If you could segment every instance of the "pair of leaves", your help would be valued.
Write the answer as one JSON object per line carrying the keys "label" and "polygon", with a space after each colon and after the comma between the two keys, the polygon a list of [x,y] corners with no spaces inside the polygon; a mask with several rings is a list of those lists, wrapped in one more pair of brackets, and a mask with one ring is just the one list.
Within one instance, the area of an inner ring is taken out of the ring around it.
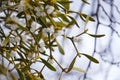
{"label": "pair of leaves", "polygon": [[69,66],[68,70],[65,72],[67,73],[71,71],[72,70],[74,70],[85,73],[85,71],[83,69],[75,67],[74,66],[77,56],[72,60],[72,61],[70,65]]}
{"label": "pair of leaves", "polygon": [[[74,66],[77,56],[72,60],[72,61],[70,65],[69,66],[68,70],[64,72],[66,72],[67,73],[71,71],[72,70],[76,70],[81,72],[85,72],[85,71],[79,68],[75,68]],[[91,61],[95,63],[99,63],[99,61],[93,57],[87,54],[81,53],[83,55],[89,59]]]}
{"label": "pair of leaves", "polygon": [[47,61],[41,58],[42,61],[50,70],[55,71],[57,70]]}
{"label": "pair of leaves", "polygon": [[79,15],[82,20],[86,22],[90,21],[95,22],[94,18],[93,18],[90,16],[86,14],[80,12]]}

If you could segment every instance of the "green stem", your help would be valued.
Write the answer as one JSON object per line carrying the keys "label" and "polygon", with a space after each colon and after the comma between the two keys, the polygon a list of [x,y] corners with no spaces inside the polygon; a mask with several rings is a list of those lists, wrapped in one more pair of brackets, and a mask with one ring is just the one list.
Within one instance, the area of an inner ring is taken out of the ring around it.
{"label": "green stem", "polygon": [[53,58],[54,60],[62,70],[63,72],[64,70],[64,69],[54,57]]}

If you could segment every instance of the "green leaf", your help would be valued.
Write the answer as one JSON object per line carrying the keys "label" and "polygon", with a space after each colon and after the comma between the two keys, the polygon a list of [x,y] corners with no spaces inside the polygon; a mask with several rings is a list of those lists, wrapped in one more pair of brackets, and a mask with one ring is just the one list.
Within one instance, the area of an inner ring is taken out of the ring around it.
{"label": "green leaf", "polygon": [[86,71],[80,68],[74,67],[71,69],[74,70],[85,73]]}
{"label": "green leaf", "polygon": [[61,45],[56,41],[58,48],[61,54],[64,55],[65,53]]}
{"label": "green leaf", "polygon": [[72,70],[75,63],[76,57],[72,60],[72,61],[70,65],[69,64],[69,69],[68,67],[67,73],[71,71]]}
{"label": "green leaf", "polygon": [[93,57],[87,54],[81,54],[83,55],[89,59],[91,61],[95,63],[99,63],[99,61]]}
{"label": "green leaf", "polygon": [[66,15],[59,12],[57,13],[57,17],[60,17],[63,21],[68,22],[70,22]]}
{"label": "green leaf", "polygon": [[100,37],[104,37],[106,35],[104,34],[98,34],[100,35],[96,34],[98,35],[94,34],[86,33],[90,36],[100,38]]}
{"label": "green leaf", "polygon": [[91,4],[85,0],[80,0],[83,2],[87,4]]}
{"label": "green leaf", "polygon": [[69,10],[70,6],[70,3],[74,2],[72,1],[66,0],[62,0],[57,2],[60,3],[65,9]]}
{"label": "green leaf", "polygon": [[73,24],[74,26],[74,21],[73,21],[69,22],[69,23],[66,27],[66,28],[70,28]]}
{"label": "green leaf", "polygon": [[61,30],[64,26],[65,28],[66,24],[62,22],[55,22],[55,23],[57,27],[55,27],[55,30]]}
{"label": "green leaf", "polygon": [[57,70],[47,61],[41,58],[42,61],[50,70],[55,71]]}
{"label": "green leaf", "polygon": [[75,24],[78,28],[80,28],[79,24],[77,22],[73,17],[69,16],[68,17],[72,20],[69,24],[67,24],[71,26]]}
{"label": "green leaf", "polygon": [[70,22],[66,15],[61,13],[62,14],[59,14],[60,17],[63,21]]}

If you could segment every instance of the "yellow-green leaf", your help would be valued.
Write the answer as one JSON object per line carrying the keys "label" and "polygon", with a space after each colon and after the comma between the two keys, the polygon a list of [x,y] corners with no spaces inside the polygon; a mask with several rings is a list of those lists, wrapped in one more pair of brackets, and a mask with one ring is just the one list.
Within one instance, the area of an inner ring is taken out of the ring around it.
{"label": "yellow-green leaf", "polygon": [[81,54],[83,55],[89,59],[91,61],[95,63],[99,63],[99,61],[92,56],[91,56],[87,54]]}
{"label": "yellow-green leaf", "polygon": [[55,71],[57,70],[47,61],[41,58],[42,61],[50,70]]}
{"label": "yellow-green leaf", "polygon": [[64,55],[65,53],[61,45],[56,41],[58,48],[61,54]]}
{"label": "yellow-green leaf", "polygon": [[67,16],[73,21],[70,22],[70,26],[75,24],[78,28],[80,28],[79,24],[77,22],[72,16]]}
{"label": "yellow-green leaf", "polygon": [[75,63],[76,57],[72,60],[72,61],[70,65],[69,64],[69,69],[68,67],[67,73],[71,71],[72,70]]}
{"label": "yellow-green leaf", "polygon": [[77,67],[73,67],[72,70],[74,70],[85,73],[86,71],[82,69]]}
{"label": "yellow-green leaf", "polygon": [[56,14],[52,15],[56,18],[61,18],[62,20],[60,21],[70,22],[66,15],[60,12],[56,11]]}

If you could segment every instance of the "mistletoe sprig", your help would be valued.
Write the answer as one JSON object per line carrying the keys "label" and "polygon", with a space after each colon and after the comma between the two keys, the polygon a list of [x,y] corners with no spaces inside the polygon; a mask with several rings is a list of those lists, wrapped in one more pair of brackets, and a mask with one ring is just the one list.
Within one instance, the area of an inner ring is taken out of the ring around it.
{"label": "mistletoe sprig", "polygon": [[[77,57],[81,57],[82,55],[86,57],[90,60],[96,63],[100,63],[95,58],[87,54],[79,52],[75,44],[76,42],[80,42],[80,40],[78,37],[84,34],[87,34],[93,37],[102,37],[105,35],[96,35],[88,33],[88,29],[85,28],[85,30],[79,34],[71,37],[64,34],[65,29],[71,28],[73,26],[79,27],[77,28],[80,29],[80,27],[77,22],[75,18],[70,15],[73,13],[75,13],[80,16],[80,18],[87,24],[89,20],[90,21],[96,21],[92,17],[84,13],[80,12],[76,12],[72,10],[70,10],[70,5],[73,1],[65,0],[3,0],[0,5],[1,5],[1,9],[2,9],[0,13],[1,13],[5,14],[1,16],[0,19],[3,26],[0,27],[0,54],[2,58],[7,60],[9,64],[6,67],[3,62],[3,60],[1,65],[0,66],[0,73],[6,76],[7,79],[9,80],[8,72],[11,77],[11,79],[16,80],[45,80],[45,78],[43,74],[42,73],[45,67],[46,67],[53,71],[56,71],[56,68],[53,66],[51,61],[53,61],[58,64],[62,71],[60,77],[60,79],[63,72],[67,73],[71,71],[72,70],[77,70],[82,72],[86,72],[85,71],[79,68],[74,67],[74,63],[75,63]],[[62,55],[65,55],[65,52],[61,45],[57,39],[60,36],[70,40],[72,43],[75,49],[77,54],[76,55],[70,64],[67,68],[64,68],[57,60],[53,55],[53,53],[55,49],[56,46]],[[31,69],[31,65],[38,62],[44,65],[43,66],[40,71],[32,68]],[[19,76],[19,78],[15,76],[11,71],[16,70]],[[11,69],[9,69],[10,64],[11,65],[15,66]],[[84,2],[88,4],[85,0],[81,0]],[[6,28],[7,32],[4,30]],[[42,57],[45,56],[46,58]]]}

